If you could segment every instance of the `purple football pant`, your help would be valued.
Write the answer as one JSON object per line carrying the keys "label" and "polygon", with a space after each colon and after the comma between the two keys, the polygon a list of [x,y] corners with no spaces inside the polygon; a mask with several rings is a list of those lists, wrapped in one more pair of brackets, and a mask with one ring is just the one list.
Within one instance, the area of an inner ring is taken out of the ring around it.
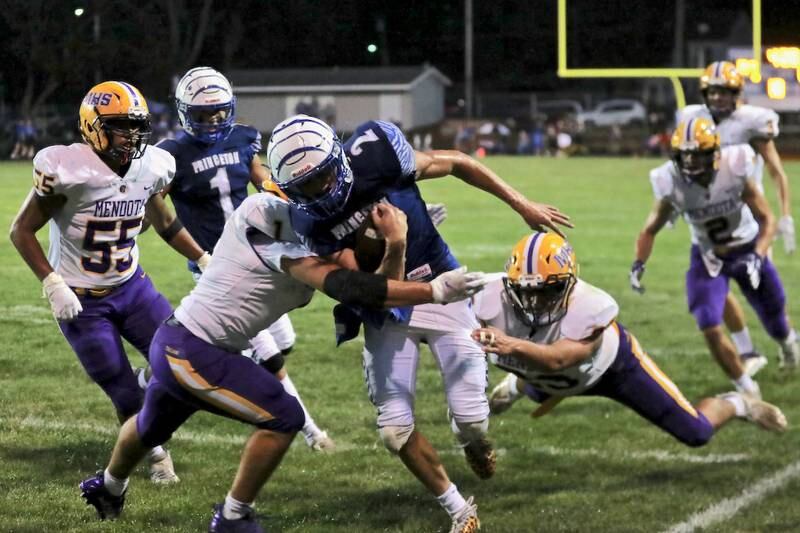
{"label": "purple football pant", "polygon": [[709,275],[703,263],[700,250],[695,244],[691,246],[690,265],[686,275],[686,291],[688,306],[695,319],[699,329],[705,329],[722,324],[724,306],[729,287],[729,279],[734,279],[738,284],[743,294],[756,313],[768,334],[777,341],[783,341],[789,334],[790,330],[785,310],[786,297],[783,286],[777,271],[769,258],[764,258],[760,274],[762,279],[757,290],[752,288],[744,265],[735,261],[754,250],[754,242],[722,258],[724,265],[720,274],[715,279]]}
{"label": "purple football pant", "polygon": [[[712,437],[714,430],[710,422],[687,401],[677,387],[658,367],[642,349],[638,341],[621,324],[613,323],[612,327],[618,328],[620,339],[617,355],[614,362],[595,385],[579,395],[584,396],[600,396],[609,398],[626,406],[688,446],[696,447],[706,444]],[[526,383],[524,393],[539,403],[550,397]]]}
{"label": "purple football pant", "polygon": [[129,342],[147,358],[151,341],[158,327],[173,312],[169,303],[156,289],[140,266],[132,277],[117,287],[106,297],[78,296],[84,310],[72,321],[58,323],[61,331],[73,349],[86,372],[103,390],[112,401],[119,416],[125,420],[141,409],[144,393],[139,387],[123,347],[122,337]]}
{"label": "purple football pant", "polygon": [[276,377],[248,358],[212,345],[197,337],[172,318],[158,329],[151,345],[149,358],[153,374],[147,388],[143,407],[137,418],[137,431],[142,442],[148,446],[160,445],[170,439],[173,433],[196,411],[203,410],[250,424],[262,429],[286,433],[294,433],[302,429],[305,422],[304,413],[297,399],[288,393]]}

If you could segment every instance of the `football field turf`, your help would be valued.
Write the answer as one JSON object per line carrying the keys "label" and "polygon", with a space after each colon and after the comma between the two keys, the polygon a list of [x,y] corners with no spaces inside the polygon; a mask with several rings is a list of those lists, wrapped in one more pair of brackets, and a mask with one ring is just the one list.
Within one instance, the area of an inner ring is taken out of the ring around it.
{"label": "football field turf", "polygon": [[[748,306],[748,324],[757,345],[771,360],[758,377],[765,399],[780,406],[789,418],[790,430],[779,437],[734,420],[704,448],[689,449],[623,407],[604,399],[566,399],[544,418],[530,419],[534,404],[522,399],[508,412],[491,420],[490,436],[500,454],[496,476],[480,482],[470,471],[449,430],[440,377],[427,348],[423,348],[417,386],[416,423],[439,451],[451,477],[465,496],[475,495],[484,532],[691,531],[694,525],[713,532],[800,531],[800,416],[798,375],[785,375],[776,368],[777,345],[768,338]],[[142,466],[132,477],[125,512],[117,523],[101,523],[79,497],[78,482],[106,464],[118,430],[110,401],[84,373],[53,320],[39,284],[4,235],[0,249],[0,532],[175,532],[206,531],[212,504],[223,499],[234,475],[248,426],[206,414],[195,415],[169,443],[181,484],[165,487],[151,485]],[[310,452],[299,436],[256,504],[267,531],[306,532],[447,531],[450,522],[436,502],[380,442],[362,378],[360,339],[334,347],[331,300],[318,292],[310,305],[291,314],[299,338],[287,366],[315,420],[337,441],[337,451],[327,455]],[[653,201],[646,173],[661,161],[653,159],[558,159],[495,157],[485,162],[530,198],[555,204],[570,215],[577,227],[568,234],[577,254],[581,278],[608,291],[621,304],[620,318],[690,401],[730,390],[732,386],[712,360],[686,308],[683,288],[689,243],[686,224],[661,232],[643,280],[648,292],[641,297],[629,290],[627,278],[637,235]],[[427,201],[447,203],[449,218],[440,229],[458,258],[472,270],[501,271],[513,244],[527,232],[523,221],[501,202],[451,177],[421,184]],[[194,286],[184,261],[151,231],[140,237],[141,263],[174,306]],[[6,231],[31,185],[30,164],[0,164],[0,220]],[[800,256],[787,257],[778,242],[773,255],[786,287],[793,322],[800,325]],[[800,163],[786,164],[794,183],[794,215],[800,217]],[[765,176],[768,199],[775,206],[773,183]],[[130,358],[139,367],[145,360],[129,347]],[[491,368],[491,387],[503,374]]]}

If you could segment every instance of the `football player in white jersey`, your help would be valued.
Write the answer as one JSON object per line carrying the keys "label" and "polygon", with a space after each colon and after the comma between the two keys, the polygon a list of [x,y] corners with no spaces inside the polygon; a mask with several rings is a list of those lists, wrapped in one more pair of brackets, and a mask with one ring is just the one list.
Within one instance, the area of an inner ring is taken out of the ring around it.
{"label": "football player in white jersey", "polygon": [[[296,397],[288,393],[276,377],[250,359],[239,355],[255,334],[286,313],[309,302],[315,288],[342,302],[376,308],[388,306],[454,302],[474,293],[486,284],[482,273],[465,274],[464,268],[443,273],[429,283],[392,281],[385,276],[348,270],[315,256],[292,230],[288,204],[274,195],[264,193],[247,197],[229,219],[215,248],[214,260],[191,292],[157,332],[149,352],[153,371],[142,410],[122,427],[107,470],[81,482],[82,496],[97,509],[100,518],[114,518],[122,511],[128,478],[148,447],[164,443],[196,411],[205,410],[255,426],[255,430],[245,446],[236,478],[223,504],[216,505],[209,532],[263,533],[255,518],[252,507],[260,489],[278,465],[296,433],[304,426],[304,415]],[[403,265],[405,254],[406,217],[397,209],[382,203],[371,210],[372,221],[387,241],[384,263],[388,269]]]}
{"label": "football player in white jersey", "polygon": [[681,392],[647,355],[631,332],[617,321],[619,306],[610,295],[577,277],[578,267],[572,247],[557,234],[535,232],[516,243],[506,266],[506,277],[492,282],[473,299],[476,314],[485,326],[473,332],[473,338],[482,344],[492,363],[510,372],[490,394],[490,408],[495,415],[504,411],[524,394],[542,405],[533,414],[539,417],[568,396],[604,396],[627,406],[686,445],[694,447],[706,444],[718,428],[734,417],[750,420],[766,430],[785,431],[787,424],[785,417],[777,407],[739,392],[733,392],[703,399],[694,406],[685,399]]}
{"label": "football player in white jersey", "polygon": [[[795,231],[791,210],[789,181],[776,148],[774,140],[779,134],[779,117],[773,110],[750,105],[737,105],[744,85],[744,80],[731,62],[719,61],[708,65],[700,79],[700,88],[705,103],[700,105],[690,105],[679,112],[677,122],[686,121],[692,118],[706,118],[714,121],[721,138],[721,145],[750,144],[757,153],[755,176],[759,188],[763,194],[763,168],[765,163],[776,186],[781,215],[778,221],[777,232],[781,236],[786,253],[792,254],[796,247]],[[752,376],[767,363],[767,359],[755,350],[745,320],[743,310],[734,296],[729,292],[724,313],[724,320],[747,371]]]}
{"label": "football player in white jersey", "polygon": [[769,334],[780,346],[780,366],[793,367],[797,366],[798,348],[797,335],[790,325],[786,311],[786,296],[779,276],[767,253],[775,233],[775,219],[754,178],[754,153],[750,145],[742,144],[720,148],[720,140],[713,122],[704,118],[695,118],[679,124],[671,139],[673,159],[652,171],[650,177],[656,201],[636,242],[636,257],[631,269],[630,278],[632,288],[640,291],[644,265],[651,254],[657,234],[674,212],[681,214],[689,226],[691,235],[690,267],[686,274],[686,290],[688,306],[714,357],[738,389],[754,395],[759,395],[758,386],[745,371],[733,345],[721,327],[724,303],[729,290],[729,280],[735,280]]}
{"label": "football player in white jersey", "polygon": [[[80,129],[85,142],[68,145],[54,145],[41,150],[34,159],[34,187],[21,208],[12,226],[11,241],[42,284],[58,325],[88,374],[111,399],[121,423],[141,409],[144,394],[139,387],[123,348],[123,337],[146,356],[157,326],[171,314],[171,305],[154,287],[138,263],[139,252],[136,240],[145,214],[163,239],[187,258],[206,264],[210,258],[181,226],[158,192],[170,182],[175,170],[174,159],[166,151],[147,145],[150,134],[150,116],[146,102],[139,90],[126,82],[110,81],[93,86],[80,106]],[[159,446],[150,451],[152,480],[161,483],[178,482],[168,453]],[[47,257],[34,234],[49,222],[50,246]]]}

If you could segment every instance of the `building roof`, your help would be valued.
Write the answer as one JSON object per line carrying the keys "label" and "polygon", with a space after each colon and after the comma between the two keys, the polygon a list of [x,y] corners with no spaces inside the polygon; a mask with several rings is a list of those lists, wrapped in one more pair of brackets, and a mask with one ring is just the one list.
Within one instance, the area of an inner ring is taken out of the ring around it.
{"label": "building roof", "polygon": [[321,68],[275,69],[253,69],[228,71],[227,76],[233,85],[235,93],[242,93],[351,92],[409,91],[412,87],[428,77],[432,76],[445,86],[449,86],[453,83],[437,69],[429,64],[415,66],[377,67],[343,67]]}

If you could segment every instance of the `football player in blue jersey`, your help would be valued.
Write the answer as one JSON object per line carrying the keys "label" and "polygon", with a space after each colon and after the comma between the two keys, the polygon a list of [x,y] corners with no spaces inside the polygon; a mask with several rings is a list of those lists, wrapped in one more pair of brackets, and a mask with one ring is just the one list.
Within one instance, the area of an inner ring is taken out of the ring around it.
{"label": "football player in blue jersey", "polygon": [[[275,127],[266,152],[273,179],[293,204],[291,213],[293,229],[308,240],[313,250],[349,268],[358,268],[354,251],[357,231],[375,205],[386,201],[406,213],[408,229],[405,263],[392,273],[401,279],[424,281],[460,266],[428,216],[416,180],[452,175],[505,201],[533,228],[548,227],[560,234],[559,224],[570,227],[569,218],[554,207],[530,201],[478,161],[458,151],[416,152],[394,124],[373,120],[360,125],[344,145],[326,122],[304,115],[288,118]],[[353,320],[363,320],[365,330],[364,367],[370,400],[378,410],[377,426],[382,441],[436,498],[452,519],[452,532],[474,532],[479,526],[476,504],[462,496],[450,480],[433,446],[415,427],[413,404],[420,342],[428,344],[442,373],[452,428],[473,471],[483,479],[493,476],[497,456],[487,438],[489,408],[486,397],[487,363],[481,348],[469,335],[477,322],[467,301],[446,305],[421,305],[378,313],[357,309],[336,308],[337,322],[349,319],[349,339],[359,331]]]}
{"label": "football player in blue jersey", "polygon": [[[162,141],[157,145],[172,154],[176,161],[176,175],[166,192],[170,195],[179,218],[192,235],[205,249],[212,250],[221,236],[225,222],[248,195],[248,184],[253,184],[258,191],[270,177],[257,155],[261,148],[261,134],[255,128],[235,122],[235,99],[230,82],[219,72],[209,67],[190,68],[176,86],[176,104],[180,123],[183,129],[176,138]],[[306,423],[303,429],[304,440],[314,451],[331,451],[335,446],[333,440],[318,427],[303,403],[284,367],[284,358],[292,349],[296,336],[289,316],[285,314],[251,340],[253,359],[280,379],[287,391],[297,397],[304,410]],[[195,263],[189,260],[189,269],[197,281],[201,273]]]}

